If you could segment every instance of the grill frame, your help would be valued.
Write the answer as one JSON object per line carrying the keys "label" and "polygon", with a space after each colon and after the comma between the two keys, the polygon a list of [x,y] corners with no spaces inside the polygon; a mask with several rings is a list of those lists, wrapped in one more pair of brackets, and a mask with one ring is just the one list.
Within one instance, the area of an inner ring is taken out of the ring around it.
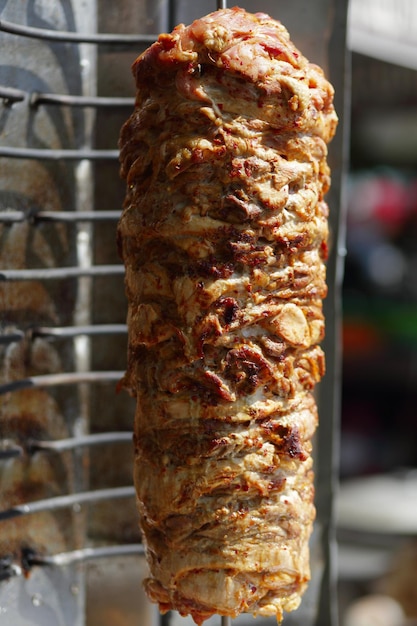
{"label": "grill frame", "polygon": [[[337,461],[337,443],[340,379],[340,351],[337,338],[340,330],[340,290],[344,251],[344,223],[343,178],[346,165],[347,123],[343,120],[332,149],[336,166],[332,164],[333,186],[328,199],[331,206],[340,209],[333,212],[332,222],[334,245],[328,265],[330,294],[326,303],[328,327],[325,351],[332,370],[320,387],[320,412],[323,425],[320,429],[318,447],[324,449],[324,441],[332,441],[332,454],[318,466],[318,480],[327,485],[319,495],[322,514],[322,546],[325,562],[318,620],[327,615],[326,623],[337,624],[333,598],[335,577],[332,554],[334,546],[332,519],[332,493],[336,487],[334,480]],[[97,96],[89,94],[52,93],[6,86],[0,87],[0,98],[6,108],[24,104],[32,113],[42,107],[61,107],[85,111],[90,108],[93,113],[115,109],[127,111],[134,103],[134,98]],[[26,26],[0,19],[0,32],[11,36],[53,42],[60,45],[94,46],[109,50],[135,50],[154,41],[158,35],[145,33],[140,35],[83,33]],[[7,555],[0,562],[0,580],[15,578],[34,570],[57,566],[63,569],[89,560],[144,553],[141,544],[131,544],[92,548],[88,547],[50,555],[22,552],[21,562],[8,560]],[[67,450],[77,451],[128,440],[127,432],[113,431],[102,436],[80,432],[56,442],[28,439],[24,444],[6,439],[0,451],[0,462],[29,455],[58,453]],[[76,148],[35,148],[0,145],[0,158],[31,161],[81,164],[86,161],[93,164],[118,162],[118,150],[92,148],[86,141]],[[0,282],[80,280],[91,281],[94,277],[123,276],[124,270],[121,264],[97,264],[89,263],[73,266],[5,269],[0,272]],[[54,340],[90,341],[92,336],[126,335],[125,324],[79,324],[78,325],[49,327],[35,325],[22,330],[15,328],[0,336],[0,344],[8,345],[44,337]],[[7,226],[26,222],[32,227],[45,223],[67,223],[89,230],[95,223],[116,222],[121,211],[76,211],[18,210],[13,208],[0,213],[0,225]],[[79,371],[26,377],[0,385],[0,396],[27,389],[43,389],[51,387],[88,385],[94,383],[117,383],[123,371],[93,371],[81,363]],[[0,521],[55,508],[70,507],[111,497],[134,498],[133,487],[79,491],[71,495],[31,502],[7,509],[0,513]],[[328,0],[335,10],[330,48],[338,53],[329,56],[329,75],[336,88],[338,115],[349,106],[344,100],[346,68],[345,47],[347,0]],[[165,22],[169,28],[179,21],[184,11],[184,3],[166,3]],[[215,9],[200,1],[193,8],[201,13]],[[159,626],[167,626],[170,615],[159,618]],[[226,8],[227,2],[219,1],[216,8]],[[230,621],[222,618],[223,626]],[[76,602],[82,611],[82,603]]]}

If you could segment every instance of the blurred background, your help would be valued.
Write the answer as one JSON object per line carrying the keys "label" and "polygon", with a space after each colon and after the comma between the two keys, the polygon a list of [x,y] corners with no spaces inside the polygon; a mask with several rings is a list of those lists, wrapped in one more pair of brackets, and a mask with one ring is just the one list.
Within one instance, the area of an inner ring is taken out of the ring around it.
{"label": "blurred background", "polygon": [[[342,476],[387,470],[417,464],[417,454],[415,422],[417,346],[417,68],[417,6],[415,2],[360,2],[361,8],[369,4],[368,25],[373,29],[380,28],[380,36],[384,41],[384,56],[371,46],[356,45],[355,0],[351,1],[350,44],[352,51],[351,106],[351,142],[348,185],[347,250],[343,296],[344,304],[344,379]],[[396,54],[395,41],[390,51],[390,36],[405,40],[406,29],[413,29],[415,48],[407,66],[401,63],[402,57]],[[398,15],[401,4],[409,7],[408,20],[404,14],[404,33],[399,19],[396,34],[394,17]],[[377,6],[381,27],[375,21],[371,6]]]}
{"label": "blurred background", "polygon": [[340,613],[344,625],[416,623],[417,615],[417,416],[417,36],[417,3],[412,0],[350,0],[348,42],[351,55],[351,108],[350,149],[347,194],[346,256],[343,289],[343,358],[340,475],[341,480],[338,507]]}

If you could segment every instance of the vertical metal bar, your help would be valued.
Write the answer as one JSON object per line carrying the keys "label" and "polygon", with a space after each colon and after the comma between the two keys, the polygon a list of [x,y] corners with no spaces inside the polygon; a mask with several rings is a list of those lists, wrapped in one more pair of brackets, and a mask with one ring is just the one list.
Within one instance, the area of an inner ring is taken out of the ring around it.
{"label": "vertical metal bar", "polygon": [[342,289],[345,249],[345,224],[346,220],[345,183],[348,162],[350,91],[350,63],[346,45],[348,0],[332,0],[332,23],[328,51],[329,77],[335,89],[335,106],[339,119],[338,129],[329,151],[332,183],[328,198],[330,209],[330,229],[333,234],[333,240],[327,265],[327,280],[329,287],[329,293],[324,304],[326,323],[326,336],[323,345],[326,356],[326,374],[319,388],[319,410],[321,417],[321,425],[318,432],[318,448],[320,452],[316,470],[317,482],[320,486],[317,504],[322,524],[321,544],[324,566],[316,624],[328,624],[336,626],[339,621],[337,601],[336,544],[335,533],[334,504],[339,472],[339,444],[341,397],[341,362]]}
{"label": "vertical metal bar", "polygon": [[[94,204],[93,166],[90,160],[82,160],[75,166],[75,212],[82,213],[91,210]],[[91,324],[92,308],[92,276],[83,276],[78,279],[74,318],[74,325],[79,326],[87,326]],[[77,265],[83,269],[91,268],[93,264],[93,252],[92,248],[93,226],[91,222],[78,221],[76,225],[76,243]],[[80,59],[82,86],[83,95],[94,96],[96,92],[96,47],[80,44]],[[78,437],[85,435],[89,429],[90,397],[89,384],[79,385],[80,410],[78,419],[74,421],[73,436]],[[87,334],[74,337],[75,366],[76,372],[87,372],[91,370],[91,339]],[[95,110],[87,108],[83,110],[84,126],[84,136],[80,148],[91,148],[94,126]],[[87,478],[83,469],[85,465],[79,457],[80,463],[75,463],[80,469],[77,477],[80,489],[85,489]],[[97,32],[95,7],[89,16],[89,32]],[[85,452],[75,451],[75,454],[84,456]]]}
{"label": "vertical metal bar", "polygon": [[[227,0],[217,0],[217,8],[218,10],[222,9],[226,9],[227,7]],[[222,626],[229,626],[225,624],[223,625],[222,623]]]}
{"label": "vertical metal bar", "polygon": [[221,619],[221,626],[231,626],[231,618],[227,616],[222,616]]}
{"label": "vertical metal bar", "polygon": [[170,626],[171,622],[172,613],[170,612],[168,612],[160,616],[160,626]]}
{"label": "vertical metal bar", "polygon": [[[75,165],[75,212],[81,213],[91,210],[94,205],[93,163],[84,158]],[[97,75],[96,77],[97,55],[96,46],[79,44],[79,52],[82,92],[83,96],[96,96]],[[74,326],[91,325],[92,313],[92,276],[83,276],[78,279],[74,315]],[[77,266],[85,270],[93,265],[93,251],[92,246],[93,226],[91,222],[78,221],[76,225],[76,246]],[[91,396],[90,383],[83,383],[77,386],[79,413],[72,426],[72,437],[81,437],[89,433]],[[91,337],[87,335],[80,335],[73,338],[75,364],[75,370],[80,373],[91,371]],[[79,492],[88,489],[88,449],[77,448],[73,449],[74,472],[74,489]],[[94,129],[95,109],[85,108],[82,110],[84,134],[78,147],[82,149],[91,148]],[[97,33],[97,14],[96,3],[92,2],[83,16],[82,26],[90,33]],[[87,532],[87,508],[81,509],[76,517],[77,523],[77,535],[83,548]],[[86,566],[78,567],[82,588],[82,596],[86,605]],[[79,5],[74,5],[77,10]]]}

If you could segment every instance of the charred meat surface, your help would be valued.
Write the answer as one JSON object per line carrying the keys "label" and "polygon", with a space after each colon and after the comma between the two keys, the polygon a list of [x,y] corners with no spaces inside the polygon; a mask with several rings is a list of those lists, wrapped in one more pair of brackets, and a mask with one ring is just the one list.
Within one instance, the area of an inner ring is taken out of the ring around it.
{"label": "charred meat surface", "polygon": [[136,397],[134,473],[140,518],[151,573],[145,584],[148,595],[164,611],[174,609],[200,623],[213,614],[235,617],[242,612],[278,617],[297,608],[310,577],[309,540],[315,515],[311,443],[318,419],[313,391],[324,373],[322,300],[326,295],[326,262],[329,210],[324,198],[330,183],[326,146],[335,133],[337,119],[333,106],[333,90],[320,68],[308,62],[292,43],[284,26],[263,13],[251,14],[236,8],[220,10],[163,35],[134,62],[133,69],[137,87],[136,108],[120,132],[121,172],[127,187],[124,209],[118,228],[118,244],[126,269],[129,338],[128,367],[122,384]]}

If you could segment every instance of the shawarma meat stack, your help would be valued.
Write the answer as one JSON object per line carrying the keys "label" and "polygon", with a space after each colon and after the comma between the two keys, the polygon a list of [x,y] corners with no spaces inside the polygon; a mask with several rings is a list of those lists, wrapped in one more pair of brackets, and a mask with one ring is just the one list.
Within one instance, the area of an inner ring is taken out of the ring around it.
{"label": "shawarma meat stack", "polygon": [[243,611],[282,619],[283,613],[297,608],[310,577],[309,541],[315,516],[311,442],[318,420],[314,389],[326,369],[320,343],[324,335],[323,300],[326,295],[325,268],[328,232],[328,207],[324,199],[330,183],[327,148],[337,126],[332,87],[319,67],[308,62],[291,41],[284,26],[264,13],[250,14],[241,8],[222,9],[161,36],[132,65],[137,87],[136,108],[123,127],[120,138],[121,175],[126,181],[126,198],[118,229],[118,244],[125,265],[128,306],[128,366],[122,384],[136,397],[134,474],[140,519],[150,572],[145,584],[147,594],[163,612],[174,609],[200,623],[214,614],[235,617]]}

